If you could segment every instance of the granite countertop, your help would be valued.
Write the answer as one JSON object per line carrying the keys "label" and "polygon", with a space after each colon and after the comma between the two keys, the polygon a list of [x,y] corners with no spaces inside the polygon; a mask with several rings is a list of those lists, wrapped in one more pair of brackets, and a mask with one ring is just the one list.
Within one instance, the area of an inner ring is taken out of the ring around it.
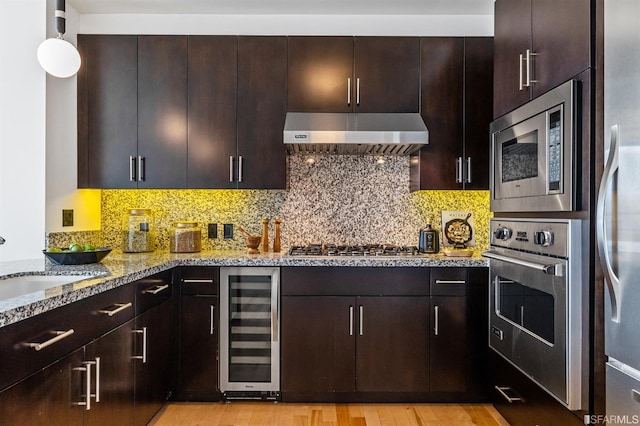
{"label": "granite countertop", "polygon": [[166,251],[130,254],[115,249],[100,263],[87,265],[69,266],[54,265],[44,259],[7,262],[0,262],[0,286],[3,279],[19,276],[32,275],[88,275],[95,277],[61,285],[56,285],[47,289],[23,294],[0,301],[0,328],[7,325],[140,279],[177,266],[338,266],[363,267],[488,267],[488,260],[482,257],[480,251],[475,251],[473,257],[448,257],[442,254],[409,256],[381,257],[290,257],[285,252],[250,255],[243,251],[226,251],[218,250],[184,254],[177,254]]}

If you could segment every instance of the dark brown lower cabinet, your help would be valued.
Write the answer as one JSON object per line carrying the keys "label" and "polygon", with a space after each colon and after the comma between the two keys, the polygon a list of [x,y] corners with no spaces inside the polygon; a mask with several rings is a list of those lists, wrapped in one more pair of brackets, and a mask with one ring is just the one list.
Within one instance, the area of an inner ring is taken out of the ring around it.
{"label": "dark brown lower cabinet", "polygon": [[445,296],[431,296],[433,318],[430,342],[430,392],[467,392],[467,365],[468,352],[467,335],[467,305],[465,297]]}
{"label": "dark brown lower cabinet", "polygon": [[173,310],[170,302],[165,302],[136,317],[134,335],[135,340],[134,349],[135,377],[135,426],[146,425],[159,410],[170,396],[172,359],[173,355],[173,329],[175,322],[173,318]]}
{"label": "dark brown lower cabinet", "polygon": [[84,373],[74,369],[83,367],[84,349],[79,349],[55,363],[43,369],[6,390],[0,394],[0,425],[11,425],[48,426],[54,424],[83,426],[85,407],[73,403],[84,401]]}
{"label": "dark brown lower cabinet", "polygon": [[[115,424],[130,425],[134,424],[134,359],[132,359],[134,334],[134,320],[131,320],[92,342],[85,347],[85,362],[95,362],[91,369],[92,377],[92,392],[96,393],[96,397],[91,399],[90,409],[85,411],[85,425],[102,425],[109,426]],[[99,380],[95,378],[99,374]]]}
{"label": "dark brown lower cabinet", "polygon": [[181,299],[180,336],[180,370],[179,389],[177,393],[177,399],[195,401],[220,401],[220,393],[218,389],[218,299],[217,295],[183,295]]}

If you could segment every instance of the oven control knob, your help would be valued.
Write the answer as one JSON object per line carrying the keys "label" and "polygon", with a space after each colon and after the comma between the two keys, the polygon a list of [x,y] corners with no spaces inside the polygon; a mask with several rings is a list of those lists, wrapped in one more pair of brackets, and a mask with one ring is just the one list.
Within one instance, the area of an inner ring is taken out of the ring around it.
{"label": "oven control knob", "polygon": [[534,244],[544,246],[542,247],[547,247],[553,244],[553,233],[550,231],[536,231],[533,235],[533,240]]}
{"label": "oven control knob", "polygon": [[509,228],[505,227],[498,227],[494,232],[494,237],[499,240],[507,240],[511,237],[512,233],[512,232]]}

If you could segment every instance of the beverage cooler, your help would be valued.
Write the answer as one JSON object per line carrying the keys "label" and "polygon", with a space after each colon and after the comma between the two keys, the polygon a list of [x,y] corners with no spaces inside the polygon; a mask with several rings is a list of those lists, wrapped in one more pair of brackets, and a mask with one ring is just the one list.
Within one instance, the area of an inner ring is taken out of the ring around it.
{"label": "beverage cooler", "polygon": [[280,394],[280,373],[279,368],[280,352],[279,329],[279,268],[261,267],[222,267],[220,271],[220,390],[224,399],[254,399],[277,400]]}

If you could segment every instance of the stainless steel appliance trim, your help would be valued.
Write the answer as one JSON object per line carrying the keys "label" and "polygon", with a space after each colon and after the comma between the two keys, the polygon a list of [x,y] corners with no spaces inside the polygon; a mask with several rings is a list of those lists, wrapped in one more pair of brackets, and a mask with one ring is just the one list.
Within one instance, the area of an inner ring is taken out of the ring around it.
{"label": "stainless steel appliance trim", "polygon": [[545,264],[541,264],[509,256],[502,255],[488,250],[481,255],[485,257],[502,261],[529,268],[544,272],[546,274],[562,277],[565,275],[565,269],[563,263]]}
{"label": "stainless steel appliance trim", "polygon": [[613,180],[615,174],[619,168],[619,126],[614,124],[611,128],[610,146],[608,155],[601,180],[597,199],[596,210],[596,218],[597,248],[605,282],[608,286],[611,306],[611,320],[615,322],[620,322],[618,306],[617,302],[619,298],[620,288],[620,281],[613,269],[612,264],[606,244],[607,239],[605,205],[609,186]]}

